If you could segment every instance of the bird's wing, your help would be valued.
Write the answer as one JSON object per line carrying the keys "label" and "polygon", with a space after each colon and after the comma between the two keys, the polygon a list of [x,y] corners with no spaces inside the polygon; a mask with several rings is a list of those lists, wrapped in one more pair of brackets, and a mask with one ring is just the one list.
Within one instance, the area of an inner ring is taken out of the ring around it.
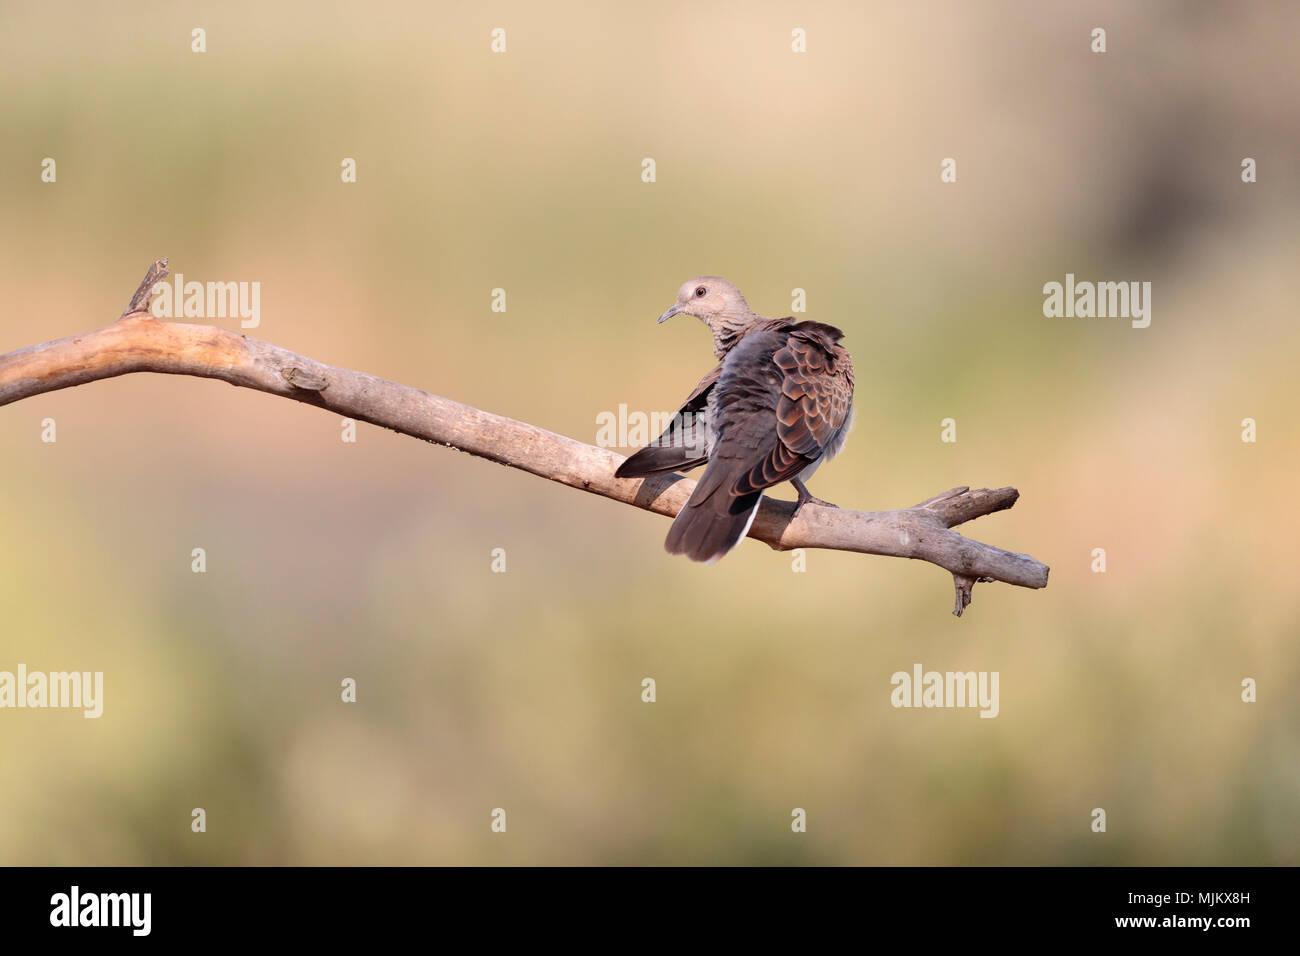
{"label": "bird's wing", "polygon": [[748,495],[795,477],[825,452],[849,418],[853,388],[852,369],[845,352],[836,346],[840,330],[819,323],[802,322],[785,331],[750,334],[729,358],[718,386],[715,458],[729,458],[729,467],[716,471],[730,496]]}
{"label": "bird's wing", "polygon": [[708,398],[722,371],[722,364],[710,370],[693,390],[660,437],[625,460],[616,471],[615,476],[621,478],[640,477],[692,468],[706,461],[707,417]]}
{"label": "bird's wing", "polygon": [[758,490],[791,478],[826,451],[848,419],[853,393],[852,369],[843,350],[835,347],[842,333],[832,327],[809,322],[795,327],[790,333],[785,346],[774,354],[773,362],[782,372],[781,395],[776,408],[776,432],[778,440],[765,459],[752,470],[747,484],[742,483],[738,491]]}
{"label": "bird's wing", "polygon": [[838,347],[839,330],[813,323],[797,323],[783,329],[751,332],[728,354],[713,392],[710,427],[715,439],[708,464],[686,504],[674,521],[665,542],[666,551],[704,562],[715,561],[736,546],[751,527],[765,489],[796,476],[833,447],[848,420],[853,387],[851,364],[845,351]]}

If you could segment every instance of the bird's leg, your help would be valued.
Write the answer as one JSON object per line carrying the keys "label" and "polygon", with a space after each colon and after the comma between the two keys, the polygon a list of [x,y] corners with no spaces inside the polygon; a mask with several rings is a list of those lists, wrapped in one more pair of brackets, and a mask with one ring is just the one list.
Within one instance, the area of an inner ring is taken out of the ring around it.
{"label": "bird's leg", "polygon": [[797,477],[790,480],[799,495],[796,503],[795,514],[806,504],[810,503],[824,507],[831,508],[839,508],[835,504],[825,501],[814,496],[810,493],[803,482]]}

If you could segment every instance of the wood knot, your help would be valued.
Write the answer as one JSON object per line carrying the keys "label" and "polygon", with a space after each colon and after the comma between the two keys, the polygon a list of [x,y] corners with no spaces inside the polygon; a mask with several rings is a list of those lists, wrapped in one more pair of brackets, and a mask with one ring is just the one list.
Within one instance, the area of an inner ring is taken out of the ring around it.
{"label": "wood knot", "polygon": [[310,391],[321,391],[328,387],[328,381],[322,376],[297,367],[286,367],[281,370],[281,375],[291,386]]}

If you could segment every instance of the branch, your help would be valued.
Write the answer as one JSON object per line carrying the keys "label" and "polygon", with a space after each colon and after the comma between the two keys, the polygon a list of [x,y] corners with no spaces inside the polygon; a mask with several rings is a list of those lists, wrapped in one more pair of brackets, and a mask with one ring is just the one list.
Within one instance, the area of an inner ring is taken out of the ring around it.
{"label": "branch", "polygon": [[[154,284],[167,275],[167,259],[155,261],[122,317],[105,328],[0,355],[0,406],[40,394],[129,373],[152,372],[212,378],[325,408],[341,415],[449,447],[664,516],[675,516],[690,496],[696,482],[679,475],[623,480],[612,477],[623,456],[542,429],[357,371],[331,366],[260,340],[215,327],[157,321],[146,309]],[[765,498],[748,535],[778,550],[820,548],[917,559],[937,565],[954,575],[957,617],[969,604],[974,583],[997,581],[1034,589],[1046,586],[1049,568],[1033,558],[970,540],[950,529],[974,518],[1011,508],[1019,496],[1014,488],[972,490],[957,487],[904,510],[858,512],[807,505],[795,516],[793,502]]]}

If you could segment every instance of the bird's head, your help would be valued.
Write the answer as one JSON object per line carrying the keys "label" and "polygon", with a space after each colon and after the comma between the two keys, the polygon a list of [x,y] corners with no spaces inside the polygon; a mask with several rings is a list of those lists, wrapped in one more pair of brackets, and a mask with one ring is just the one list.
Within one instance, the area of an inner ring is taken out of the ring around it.
{"label": "bird's head", "polygon": [[740,291],[733,284],[722,278],[711,276],[700,276],[685,283],[679,288],[675,303],[658,318],[660,323],[678,314],[691,315],[711,325],[714,320],[726,314],[743,315],[750,311],[747,303]]}
{"label": "bird's head", "polygon": [[689,315],[698,318],[710,328],[715,340],[715,352],[721,355],[723,342],[758,318],[753,312],[738,288],[727,280],[714,276],[700,276],[685,283],[679,288],[675,303],[658,317],[661,324],[675,315]]}

